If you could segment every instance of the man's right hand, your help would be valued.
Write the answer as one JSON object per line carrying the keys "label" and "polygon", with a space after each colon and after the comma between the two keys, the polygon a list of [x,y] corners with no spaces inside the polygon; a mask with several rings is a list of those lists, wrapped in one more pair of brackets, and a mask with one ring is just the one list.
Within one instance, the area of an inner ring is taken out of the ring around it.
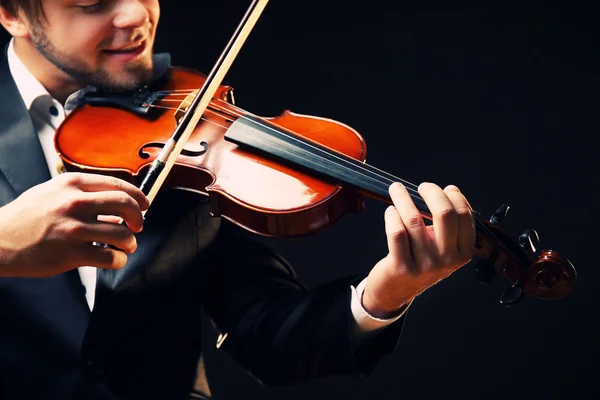
{"label": "man's right hand", "polygon": [[[136,251],[137,243],[134,234],[142,231],[143,221],[142,212],[149,207],[149,200],[136,186],[119,179],[105,176],[80,173],[66,173],[28,190],[12,202],[0,208],[0,277],[45,277],[59,274],[83,266],[92,266],[108,269],[117,269],[126,265],[127,255]],[[93,246],[93,242],[107,244],[123,251]],[[124,224],[109,222],[111,216],[123,218]]]}

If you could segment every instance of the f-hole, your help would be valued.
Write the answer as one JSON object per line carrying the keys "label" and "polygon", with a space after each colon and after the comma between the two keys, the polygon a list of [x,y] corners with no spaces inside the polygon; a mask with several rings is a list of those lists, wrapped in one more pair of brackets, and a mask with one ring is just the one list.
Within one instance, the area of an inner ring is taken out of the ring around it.
{"label": "f-hole", "polygon": [[[150,142],[141,147],[138,153],[142,159],[148,159],[151,155],[144,150],[151,148],[157,148],[161,149],[164,147],[164,143],[156,142]],[[202,150],[196,151],[191,150],[183,149],[180,154],[183,155],[193,157],[198,157],[204,155],[208,150],[208,143],[204,141],[200,142],[200,146],[202,146]]]}

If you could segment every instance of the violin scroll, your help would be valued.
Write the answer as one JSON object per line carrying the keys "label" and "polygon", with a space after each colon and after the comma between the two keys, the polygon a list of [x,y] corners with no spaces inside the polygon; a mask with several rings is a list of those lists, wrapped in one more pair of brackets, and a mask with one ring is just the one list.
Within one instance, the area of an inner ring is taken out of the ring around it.
{"label": "violin scroll", "polygon": [[526,292],[535,297],[546,299],[558,299],[566,297],[571,291],[576,282],[577,275],[573,264],[567,259],[559,255],[556,251],[550,250],[543,250],[524,276],[523,281],[523,286]]}
{"label": "violin scroll", "polygon": [[510,281],[513,285],[501,295],[500,304],[507,306],[513,306],[521,300],[523,292],[538,299],[561,299],[567,297],[573,289],[577,279],[576,270],[570,261],[552,250],[543,250],[536,256],[539,240],[539,234],[534,229],[527,229],[518,238],[516,242],[497,226],[505,216],[508,207],[504,205],[492,216],[489,222],[482,220],[480,216],[476,214],[477,238],[474,254],[480,258],[474,269],[480,282],[489,283],[497,271]]}

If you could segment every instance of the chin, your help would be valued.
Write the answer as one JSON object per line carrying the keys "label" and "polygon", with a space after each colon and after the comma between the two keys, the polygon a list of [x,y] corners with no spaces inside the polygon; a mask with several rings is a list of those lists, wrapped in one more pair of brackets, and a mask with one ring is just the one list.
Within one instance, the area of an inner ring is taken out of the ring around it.
{"label": "chin", "polygon": [[110,74],[110,77],[107,81],[103,82],[106,87],[113,91],[128,91],[135,90],[150,83],[152,78],[152,68],[145,69],[139,70],[134,73],[131,71],[123,71]]}
{"label": "chin", "polygon": [[113,82],[109,85],[109,88],[113,91],[134,91],[138,89],[147,84],[147,82],[139,80],[129,80],[125,81]]}

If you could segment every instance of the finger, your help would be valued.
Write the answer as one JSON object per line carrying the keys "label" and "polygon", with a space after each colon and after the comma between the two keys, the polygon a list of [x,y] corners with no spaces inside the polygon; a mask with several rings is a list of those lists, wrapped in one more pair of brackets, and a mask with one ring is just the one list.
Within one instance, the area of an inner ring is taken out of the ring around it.
{"label": "finger", "polygon": [[444,189],[455,210],[456,210],[458,222],[458,232],[457,245],[459,253],[463,256],[463,261],[467,261],[471,259],[475,244],[476,236],[474,219],[471,207],[465,197],[455,186],[451,185]]}
{"label": "finger", "polygon": [[85,192],[117,191],[121,191],[126,193],[134,199],[142,210],[146,210],[149,206],[149,200],[143,192],[139,188],[132,184],[121,179],[109,176],[83,173],[66,173],[58,176],[57,178],[65,180],[68,185],[75,187]]}
{"label": "finger", "polygon": [[110,216],[117,216],[121,217],[127,226],[134,232],[141,232],[143,225],[143,215],[138,203],[126,193],[118,191],[105,191],[101,192],[90,192],[82,193],[79,198],[75,199],[74,212],[83,219],[89,222],[93,222],[97,221],[99,215]]}
{"label": "finger", "polygon": [[452,203],[445,192],[437,185],[430,183],[422,183],[419,187],[419,192],[427,205],[432,215],[433,227],[435,242],[440,261],[444,264],[452,264],[458,255],[458,220],[456,212]]}
{"label": "finger", "polygon": [[81,241],[88,243],[97,242],[97,243],[108,244],[129,254],[133,253],[137,248],[137,240],[131,231],[125,225],[105,222],[96,222],[94,223],[86,223],[78,236]]}
{"label": "finger", "polygon": [[95,246],[91,244],[81,244],[75,251],[75,256],[74,258],[78,260],[78,265],[84,265],[113,270],[114,269],[119,269],[125,266],[127,262],[127,255],[122,251],[109,248]]}
{"label": "finger", "polygon": [[104,215],[99,215],[97,219],[98,219],[98,221],[113,223],[120,223],[121,219],[120,217]]}
{"label": "finger", "polygon": [[401,263],[407,264],[408,269],[412,266],[414,262],[411,254],[407,231],[398,212],[394,206],[389,206],[384,213],[386,237],[387,237],[388,249],[391,257],[395,260],[405,260]]}
{"label": "finger", "polygon": [[[454,185],[449,185],[445,187],[444,191],[448,193],[449,192],[455,192],[462,193],[458,187]],[[473,210],[470,204],[464,195],[463,196],[464,200],[468,206],[471,211]]]}
{"label": "finger", "polygon": [[427,267],[431,266],[432,261],[431,256],[431,241],[426,231],[424,222],[422,217],[415,205],[407,189],[401,183],[395,183],[390,186],[389,192],[394,205],[399,214],[407,232],[408,240],[412,255],[414,260],[418,266]]}

